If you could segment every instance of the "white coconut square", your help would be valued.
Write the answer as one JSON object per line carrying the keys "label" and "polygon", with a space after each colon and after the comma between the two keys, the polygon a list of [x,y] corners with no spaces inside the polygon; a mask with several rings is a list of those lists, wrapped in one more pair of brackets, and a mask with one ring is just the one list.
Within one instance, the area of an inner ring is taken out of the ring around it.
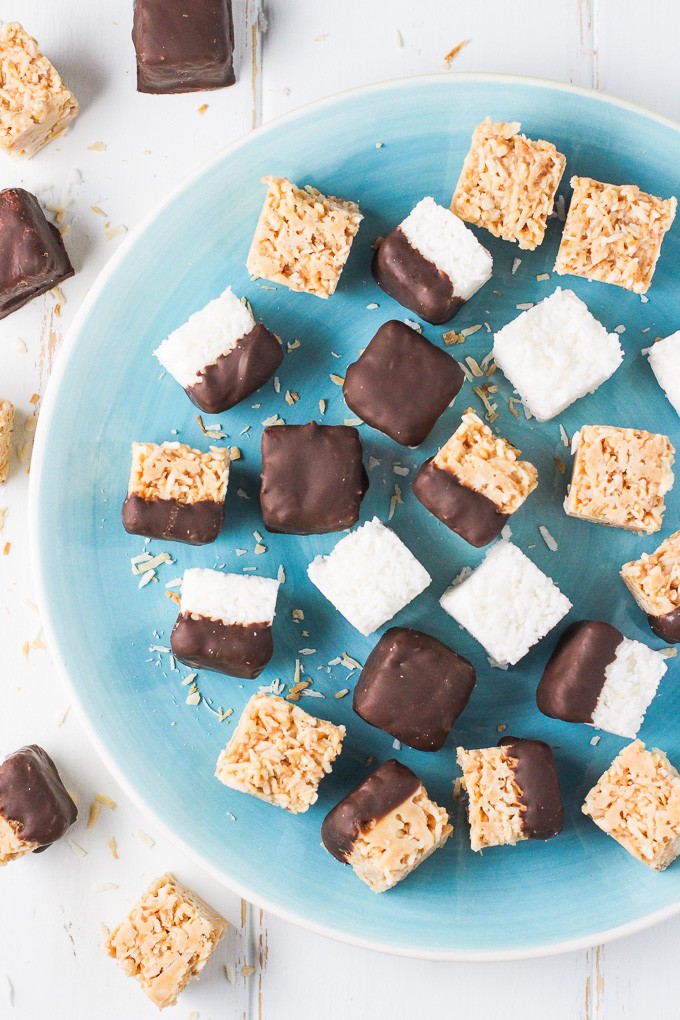
{"label": "white coconut square", "polygon": [[328,556],[317,556],[307,569],[309,578],[338,611],[366,637],[389,620],[431,584],[431,576],[393,531],[382,524],[376,517],[340,540]]}
{"label": "white coconut square", "polygon": [[219,297],[211,301],[203,308],[191,315],[187,322],[171,333],[154,352],[161,365],[185,388],[197,383],[203,370],[234,349],[238,341],[251,332],[255,325],[255,321],[247,304],[239,299],[229,286]]}
{"label": "white coconut square", "polygon": [[593,392],[615,372],[624,358],[617,333],[608,333],[573,291],[558,288],[554,293],[517,317],[495,334],[493,353],[495,362],[516,389],[526,407],[539,422],[553,418],[578,399]]}
{"label": "white coconut square", "polygon": [[536,643],[549,633],[572,608],[570,601],[560,591],[556,584],[513,544],[503,540],[492,547],[480,565],[469,575],[449,588],[439,601],[443,609],[480,642],[497,665],[514,665],[525,656]]}
{"label": "white coconut square", "polygon": [[274,618],[279,584],[277,580],[263,577],[223,572],[211,569],[192,568],[185,570],[182,581],[180,612],[220,621],[226,625],[236,625],[271,624]]}
{"label": "white coconut square", "polygon": [[667,671],[667,664],[662,653],[634,640],[625,638],[617,647],[614,660],[605,669],[605,683],[599,696],[592,718],[592,726],[623,737],[635,738],[642,724],[646,711],[656,694],[660,681]]}
{"label": "white coconut square", "polygon": [[680,415],[680,330],[664,339],[658,341],[648,350],[649,362],[659,384],[677,413]]}

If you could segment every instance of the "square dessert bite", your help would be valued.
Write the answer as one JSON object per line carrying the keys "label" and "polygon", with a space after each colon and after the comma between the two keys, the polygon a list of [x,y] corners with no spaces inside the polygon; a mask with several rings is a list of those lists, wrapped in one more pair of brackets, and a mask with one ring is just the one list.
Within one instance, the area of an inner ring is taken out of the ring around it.
{"label": "square dessert bite", "polygon": [[354,711],[367,722],[393,736],[403,743],[422,751],[437,751],[442,747],[454,723],[466,707],[475,682],[475,669],[469,661],[435,638],[423,632],[407,628],[390,628],[381,638],[368,656],[355,689],[353,703]]}
{"label": "square dessert bite", "polygon": [[508,519],[522,504],[538,483],[537,469],[531,464],[518,459],[520,452],[501,436],[497,436],[470,408],[462,417],[461,425],[436,455],[425,462],[418,471],[412,487],[413,494],[431,513],[470,544],[478,548],[487,544],[499,535]]}
{"label": "square dessert bite", "polygon": [[582,809],[603,831],[614,839],[635,858],[656,871],[662,871],[674,861],[680,852],[680,775],[663,752],[657,749],[647,750],[641,741],[636,740],[621,751],[587,796]]}
{"label": "square dessert bite", "polygon": [[573,193],[554,270],[560,274],[569,274],[616,285],[642,295],[649,289],[665,233],[670,227],[675,216],[677,203],[674,197],[664,200],[643,192],[635,185],[620,186],[599,182],[590,178],[574,176],[571,180]]}
{"label": "square dessert bite", "polygon": [[13,404],[8,400],[0,399],[0,484],[5,482],[8,478],[15,410]]}
{"label": "square dessert bite", "polygon": [[553,581],[513,544],[507,541],[500,541],[489,550],[481,564],[461,581],[453,584],[440,599],[441,607],[481,643],[494,663],[500,665],[513,665],[520,661],[538,641],[551,631],[572,608],[570,601],[560,591]]}
{"label": "square dessert bite", "polygon": [[30,158],[51,141],[63,133],[77,114],[79,107],[75,96],[63,83],[56,69],[40,51],[37,42],[16,22],[9,22],[0,27],[0,148],[12,156]]}
{"label": "square dessert bite", "polygon": [[187,322],[171,333],[154,352],[158,360],[183,388],[193,403],[208,414],[222,413],[250,396],[270,378],[283,361],[283,349],[276,337],[262,324],[255,321],[247,303],[238,299],[229,286],[224,293],[190,316]]}
{"label": "square dessert bite", "polygon": [[352,527],[359,519],[361,502],[368,488],[368,477],[362,463],[362,445],[357,428],[338,425],[320,425],[312,422],[305,425],[282,425],[265,427],[262,437],[262,464],[260,501],[265,527],[270,532],[310,535],[338,531]]}
{"label": "square dessert bite", "polygon": [[0,192],[0,236],[2,240],[0,247],[0,320],[36,297],[45,293],[75,274],[58,229],[49,222],[35,196],[20,188],[11,188]]}
{"label": "square dessert bite", "polygon": [[431,196],[421,200],[403,222],[382,240],[373,258],[372,267],[373,276],[381,288],[397,301],[431,323],[442,324],[449,321],[466,301],[470,298],[491,278],[493,260],[474,235],[451,211],[435,203]]}
{"label": "square dessert bite", "polygon": [[404,446],[418,446],[425,440],[441,415],[459,392],[465,377],[460,365],[445,352],[402,321],[392,320],[382,325],[356,362],[348,366],[343,387],[343,394],[347,404],[362,420]]}
{"label": "square dessert bite", "polygon": [[664,391],[673,408],[680,416],[680,330],[664,339],[659,339],[648,351],[649,363],[660,386]]}
{"label": "square dessert bite", "polygon": [[45,849],[61,838],[77,818],[77,808],[63,784],[55,765],[49,755],[38,745],[28,745],[9,755],[0,766],[0,867],[30,852],[37,852]]}
{"label": "square dessert bite", "polygon": [[117,960],[125,974],[136,979],[149,999],[160,1009],[174,1005],[179,995],[193,978],[201,972],[228,927],[228,922],[196,894],[182,884],[169,872],[155,880],[132,908],[126,919],[111,932],[103,947],[109,956]]}
{"label": "square dessert bite", "polygon": [[571,291],[558,288],[554,293],[520,315],[495,334],[493,352],[495,362],[519,393],[525,406],[538,421],[545,421],[554,417],[579,398],[593,392],[615,372],[623,360],[623,354],[617,333],[608,333],[589,311],[586,305]]}
{"label": "square dessert bite", "polygon": [[463,772],[463,784],[467,794],[471,847],[474,852],[500,845],[513,845],[525,839],[546,840],[559,834],[563,829],[564,812],[556,766],[551,748],[544,741],[505,737],[497,747],[469,750],[457,748],[457,761]]}
{"label": "square dessert bite", "polygon": [[552,213],[555,194],[565,168],[566,158],[550,143],[542,140],[534,141],[519,134],[520,123],[494,122],[488,117],[474,129],[470,149],[465,159],[459,180],[451,202],[451,210],[462,219],[489,230],[494,236],[518,243],[520,248],[533,250],[541,244],[545,235],[547,218]]}
{"label": "square dessert bite", "polygon": [[652,631],[665,641],[671,643],[680,643],[680,530],[667,539],[651,554],[644,554],[637,560],[626,563],[621,570],[621,576],[633,597],[641,609],[645,612]]}
{"label": "square dessert bite", "polygon": [[664,496],[672,489],[674,478],[672,469],[675,450],[667,436],[634,429],[609,426],[583,426],[572,438],[572,449],[575,453],[569,492],[565,502],[565,510],[568,515],[587,521],[649,534],[661,529],[665,508]]}
{"label": "square dessert bite", "polygon": [[446,811],[430,799],[421,781],[411,770],[391,758],[376,769],[331,810],[324,820],[321,832],[323,845],[341,863],[350,865],[359,879],[366,883],[373,892],[380,893],[390,889],[412,872],[436,850],[444,844],[453,830]]}
{"label": "square dessert bite", "polygon": [[196,669],[203,668],[240,678],[255,679],[261,672],[273,655],[272,623],[274,618],[279,585],[277,580],[251,575],[223,573],[212,569],[192,568],[185,570],[182,580],[180,610],[170,638],[171,648],[177,659]]}
{"label": "square dessert bite", "polygon": [[322,194],[310,185],[301,190],[288,179],[269,176],[262,178],[268,190],[247,258],[247,267],[252,276],[279,283],[294,291],[310,293],[325,299],[335,292],[342,271],[349,255],[353,239],[363,218],[357,205],[353,202]]}
{"label": "square dessert bite", "polygon": [[251,795],[295,814],[306,812],[318,799],[318,787],[324,776],[332,771],[332,763],[341,751],[346,728],[317,718],[279,697],[259,693],[253,696],[246,705],[228,745],[221,753],[218,760],[215,775],[227,787]]}
{"label": "square dessert bite", "polygon": [[623,737],[634,738],[643,722],[645,713],[654,698],[660,681],[668,670],[663,654],[639,642],[626,638],[616,627],[601,621],[580,621],[571,625],[561,637],[547,664],[537,689],[537,703],[539,710],[548,716],[571,722],[582,722]]}
{"label": "square dessert bite", "polygon": [[430,575],[395,533],[374,518],[340,540],[328,556],[317,556],[309,566],[307,572],[311,581],[342,615],[363,635],[368,636],[389,620],[431,584]]}
{"label": "square dessert bite", "polygon": [[214,447],[205,453],[178,442],[166,442],[161,444],[133,442],[132,447],[132,462],[127,494],[122,511],[122,522],[127,532],[157,539],[172,540],[194,545],[208,544],[216,539],[224,521],[224,510],[229,474],[229,454],[227,449]]}

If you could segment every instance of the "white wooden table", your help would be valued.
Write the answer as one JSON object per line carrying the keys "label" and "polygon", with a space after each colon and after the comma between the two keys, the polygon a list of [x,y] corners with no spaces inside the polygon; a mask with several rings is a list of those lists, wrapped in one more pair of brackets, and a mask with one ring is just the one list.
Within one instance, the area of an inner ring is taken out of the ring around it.
{"label": "white wooden table", "polygon": [[[42,743],[54,753],[79,801],[80,817],[70,837],[41,857],[30,857],[0,872],[0,1020],[134,1020],[154,1015],[140,991],[100,952],[102,922],[114,924],[153,875],[171,868],[227,915],[232,925],[216,959],[168,1015],[204,1020],[286,1020],[455,1016],[484,1020],[498,1016],[567,1020],[643,1016],[664,1020],[680,1015],[674,986],[680,919],[608,946],[538,961],[485,965],[437,964],[384,957],[325,940],[252,908],[205,876],[144,819],[107,774],[69,708],[41,639],[41,625],[33,599],[26,519],[30,447],[36,413],[62,339],[87,290],[128,229],[188,173],[256,125],[322,96],[378,80],[442,70],[444,53],[463,40],[471,40],[451,64],[451,71],[495,71],[543,76],[608,91],[680,120],[676,49],[680,9],[672,0],[652,0],[643,7],[629,0],[361,0],[270,0],[264,12],[257,0],[234,0],[238,85],[206,96],[148,97],[135,93],[134,56],[130,38],[132,0],[3,0],[1,17],[20,21],[38,38],[79,98],[82,112],[73,131],[26,165],[0,156],[0,188],[21,184],[55,206],[68,205],[68,247],[78,275],[63,287],[64,305],[50,293],[0,323],[0,394],[18,406],[17,450],[10,482],[0,489],[0,506],[8,509],[0,541],[0,754],[27,742]],[[90,831],[86,827],[89,805],[96,792],[105,792],[118,803],[114,811],[105,808]],[[107,844],[115,836],[120,859],[114,860]]]}

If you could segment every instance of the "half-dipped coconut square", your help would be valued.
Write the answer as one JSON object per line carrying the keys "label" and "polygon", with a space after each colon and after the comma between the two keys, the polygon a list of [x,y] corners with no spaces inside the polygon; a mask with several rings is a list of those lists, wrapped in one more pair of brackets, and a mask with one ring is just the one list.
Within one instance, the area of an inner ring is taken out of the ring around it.
{"label": "half-dipped coconut square", "polygon": [[667,539],[651,554],[644,553],[639,559],[625,563],[621,570],[621,576],[637,604],[647,615],[648,622],[653,632],[664,641],[671,643],[680,643],[680,530]]}
{"label": "half-dipped coconut square", "polygon": [[62,837],[77,818],[77,808],[65,787],[54,763],[48,754],[38,745],[28,745],[9,755],[0,766],[0,866],[31,852],[38,852],[45,849]]}
{"label": "half-dipped coconut square", "polygon": [[667,337],[657,340],[647,352],[649,363],[660,386],[676,412],[680,415],[680,330]]}

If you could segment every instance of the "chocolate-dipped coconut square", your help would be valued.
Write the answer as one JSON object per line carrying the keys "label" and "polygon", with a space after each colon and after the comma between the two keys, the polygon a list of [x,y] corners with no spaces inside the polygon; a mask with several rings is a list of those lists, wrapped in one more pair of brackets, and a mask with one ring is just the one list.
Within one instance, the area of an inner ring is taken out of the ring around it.
{"label": "chocolate-dipped coconut square", "polygon": [[330,811],[324,820],[321,831],[323,845],[341,863],[350,865],[358,877],[378,894],[390,889],[412,872],[436,850],[444,844],[453,830],[447,812],[428,797],[427,792],[417,775],[396,760],[390,759],[377,768]]}
{"label": "chocolate-dipped coconut square", "polygon": [[255,679],[273,656],[272,628],[279,585],[277,580],[249,575],[223,573],[217,570],[193,568],[185,571],[182,579],[180,611],[170,637],[171,648],[176,658],[195,669],[203,668],[240,678]]}
{"label": "chocolate-dipped coconut square", "polygon": [[564,809],[552,749],[543,741],[506,737],[495,747],[471,750],[458,747],[457,760],[463,772],[463,784],[467,793],[471,848],[476,852],[492,846],[511,845],[526,839],[546,840],[559,834],[563,829]]}
{"label": "chocolate-dipped coconut square", "polygon": [[11,188],[0,192],[0,320],[15,311],[36,297],[48,291],[75,274],[58,229],[48,222],[36,197],[21,188]]}
{"label": "chocolate-dipped coconut square", "polygon": [[64,786],[54,763],[48,754],[38,745],[28,745],[8,756],[0,766],[0,867],[30,852],[38,852],[45,849],[62,837],[77,818],[77,808]]}
{"label": "chocolate-dipped coconut square", "polygon": [[410,309],[430,323],[441,324],[448,322],[456,313],[491,277],[493,260],[474,235],[450,210],[436,204],[432,198],[426,197],[419,202],[405,220],[381,241],[372,261],[373,276],[380,287],[401,304]]}
{"label": "chocolate-dipped coconut square", "polygon": [[412,487],[413,494],[431,513],[475,548],[486,545],[499,535],[508,519],[523,503],[537,485],[537,470],[532,464],[518,459],[520,452],[501,436],[497,436],[471,409],[463,415],[461,425],[435,456],[427,460],[418,471]]}
{"label": "chocolate-dipped coconut square", "polygon": [[416,447],[425,440],[441,415],[460,390],[465,378],[460,365],[446,353],[403,322],[392,320],[382,325],[357,361],[348,366],[343,387],[343,394],[347,404],[362,420],[404,446]]}
{"label": "chocolate-dipped coconut square", "polygon": [[158,360],[183,388],[194,404],[207,413],[220,414],[250,396],[270,379],[283,360],[283,349],[274,334],[254,319],[248,304],[238,299],[229,286],[223,294],[195,313],[163,341],[154,353]]}
{"label": "chocolate-dipped coconut square", "polygon": [[603,621],[581,621],[571,625],[562,636],[548,662],[537,689],[537,704],[540,711],[549,716],[571,722],[582,722],[618,735],[631,738],[636,736],[667,667],[664,656],[643,644],[626,638],[618,629]]}
{"label": "chocolate-dipped coconut square", "polygon": [[205,453],[177,442],[159,444],[134,442],[132,446],[132,463],[127,494],[122,511],[122,521],[126,532],[152,538],[177,541],[195,545],[203,545],[215,541],[222,526],[229,473],[229,455],[226,449],[212,447]]}
{"label": "chocolate-dipped coconut square", "polygon": [[308,535],[339,531],[353,526],[359,519],[361,502],[368,488],[368,478],[362,463],[362,444],[356,427],[320,425],[312,422],[305,425],[270,426],[264,429],[262,439],[262,464],[260,501],[265,527],[270,532]]}
{"label": "chocolate-dipped coconut square", "polygon": [[135,47],[137,63],[137,90],[142,93],[171,94],[215,89],[233,85],[235,81],[233,61],[234,41],[231,0],[204,0],[189,3],[185,0],[135,0],[132,38]]}
{"label": "chocolate-dipped coconut square", "polygon": [[647,615],[648,623],[655,634],[668,643],[680,643],[680,530],[667,539],[652,553],[642,555],[639,559],[625,563],[621,570],[621,577],[638,605]]}
{"label": "chocolate-dipped coconut square", "polygon": [[387,630],[368,656],[355,689],[353,703],[354,711],[368,723],[388,733],[409,746],[424,751],[437,751],[442,747],[454,723],[466,707],[475,682],[475,670],[471,663],[434,637],[413,629],[398,627]]}

